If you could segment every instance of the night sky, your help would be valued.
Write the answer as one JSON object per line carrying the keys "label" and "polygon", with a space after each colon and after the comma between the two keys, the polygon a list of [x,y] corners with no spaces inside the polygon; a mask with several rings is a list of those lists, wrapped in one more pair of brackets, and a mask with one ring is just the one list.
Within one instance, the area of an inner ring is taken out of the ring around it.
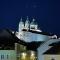
{"label": "night sky", "polygon": [[38,23],[40,28],[45,32],[47,32],[57,34],[59,35],[60,33],[60,1],[58,0],[0,0],[0,29],[5,29],[6,28],[11,29],[16,31],[17,29],[18,31],[18,24],[20,20],[21,16],[22,17],[24,22],[26,18],[26,16],[30,16],[29,17],[31,22],[33,20],[30,19],[34,18],[35,18]]}

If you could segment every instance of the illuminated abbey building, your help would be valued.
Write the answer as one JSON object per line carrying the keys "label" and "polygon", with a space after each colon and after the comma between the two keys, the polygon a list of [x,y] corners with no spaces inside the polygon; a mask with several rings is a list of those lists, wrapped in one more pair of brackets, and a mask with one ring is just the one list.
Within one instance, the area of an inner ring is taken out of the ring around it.
{"label": "illuminated abbey building", "polygon": [[[33,17],[32,22],[30,22],[28,16],[25,22],[24,23],[22,18],[21,18],[18,26],[19,27],[17,32],[16,30],[16,32],[8,29],[0,30],[0,60],[53,60],[51,59],[59,60],[60,58],[60,49],[59,51],[60,47],[59,49],[60,43],[60,38],[57,38],[57,36],[53,34],[51,34],[44,32],[40,29],[39,28],[39,27],[34,18]],[[58,51],[57,49],[58,46]],[[55,52],[52,52],[53,51]]]}

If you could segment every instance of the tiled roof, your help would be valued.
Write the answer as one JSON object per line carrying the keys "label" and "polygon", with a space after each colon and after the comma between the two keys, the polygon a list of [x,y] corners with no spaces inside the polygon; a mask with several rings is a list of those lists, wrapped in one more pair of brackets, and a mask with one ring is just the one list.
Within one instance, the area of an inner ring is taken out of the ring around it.
{"label": "tiled roof", "polygon": [[60,53],[60,46],[55,46],[51,48],[42,54],[54,54],[55,56],[55,54],[59,55]]}
{"label": "tiled roof", "polygon": [[60,41],[53,43],[48,46],[60,46]]}
{"label": "tiled roof", "polygon": [[26,29],[21,30],[24,31],[25,31],[33,33],[45,35],[50,36],[54,35],[53,34],[45,33],[47,32],[42,32],[31,30],[26,31],[28,30]]}

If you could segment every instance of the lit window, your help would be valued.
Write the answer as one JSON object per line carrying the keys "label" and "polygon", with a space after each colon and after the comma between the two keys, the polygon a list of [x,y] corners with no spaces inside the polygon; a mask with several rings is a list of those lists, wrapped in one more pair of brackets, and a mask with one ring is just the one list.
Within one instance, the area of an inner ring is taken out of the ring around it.
{"label": "lit window", "polygon": [[35,60],[35,52],[33,51],[31,51],[31,55],[30,58],[31,60]]}
{"label": "lit window", "polygon": [[25,59],[26,57],[26,53],[22,53],[22,59]]}
{"label": "lit window", "polygon": [[34,56],[35,54],[32,50],[31,52],[31,56]]}

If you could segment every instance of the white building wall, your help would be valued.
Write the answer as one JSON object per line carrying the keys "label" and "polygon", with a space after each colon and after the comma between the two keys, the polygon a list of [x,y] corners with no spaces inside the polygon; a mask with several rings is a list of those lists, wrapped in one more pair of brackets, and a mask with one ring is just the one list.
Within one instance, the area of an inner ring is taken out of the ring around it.
{"label": "white building wall", "polygon": [[44,41],[49,40],[49,37],[47,35],[37,34],[37,41]]}
{"label": "white building wall", "polygon": [[16,54],[15,50],[0,50],[0,60],[16,60]]}
{"label": "white building wall", "polygon": [[26,32],[23,32],[23,36],[24,34],[23,39],[23,40],[27,42],[38,41],[44,41],[49,40],[49,37],[45,35],[39,34],[28,32],[24,31]]}

